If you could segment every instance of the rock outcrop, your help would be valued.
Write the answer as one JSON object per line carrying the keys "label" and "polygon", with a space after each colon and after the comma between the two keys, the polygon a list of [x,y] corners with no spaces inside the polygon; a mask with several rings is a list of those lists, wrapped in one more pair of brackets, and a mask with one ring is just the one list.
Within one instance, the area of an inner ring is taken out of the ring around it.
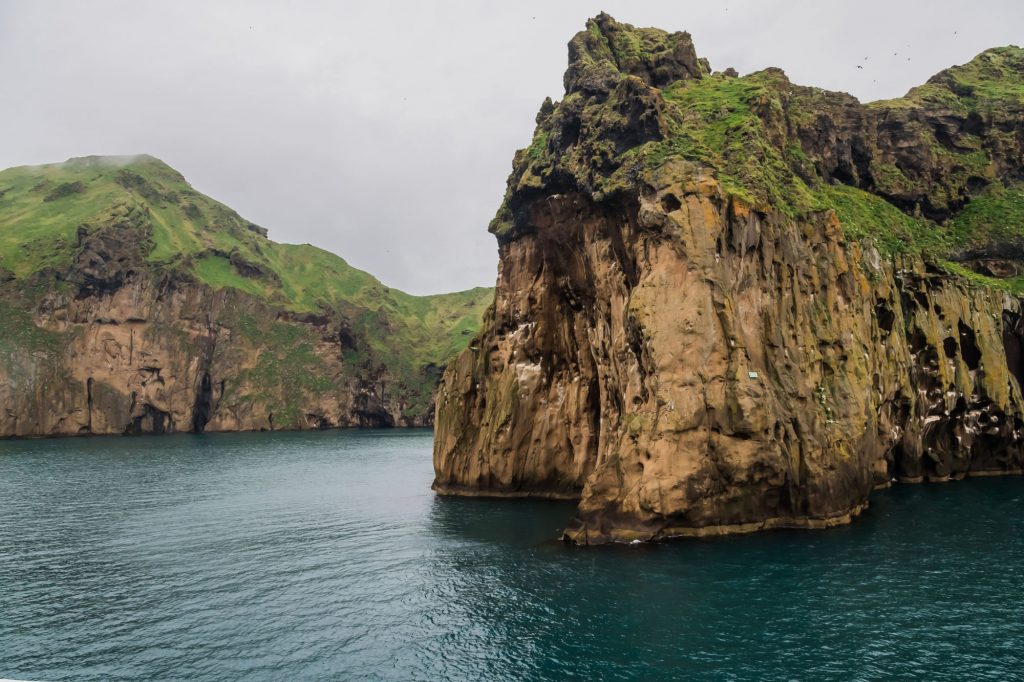
{"label": "rock outcrop", "polygon": [[150,156],[130,159],[87,158],[39,168],[9,169],[0,176],[0,437],[409,426],[433,425],[433,392],[445,363],[472,338],[492,294],[487,289],[420,298],[390,289],[331,254],[312,247],[277,244],[266,238],[266,231],[192,189],[176,172]]}
{"label": "rock outcrop", "polygon": [[1020,300],[1024,219],[1024,49],[999,47],[938,75],[901,99],[864,105],[848,95],[793,85],[777,68],[738,78],[732,70],[716,74],[696,55],[689,34],[634,28],[601,14],[570,42],[565,99],[542,104],[532,146],[517,153],[505,200],[492,225],[501,259],[494,305],[479,336],[445,371],[437,402],[434,487],[440,494],[579,498],[578,512],[565,537],[579,543],[644,540],[784,527],[824,527],[847,522],[867,506],[870,492],[893,481],[945,481],[971,475],[1019,473],[1024,469],[1024,330]]}

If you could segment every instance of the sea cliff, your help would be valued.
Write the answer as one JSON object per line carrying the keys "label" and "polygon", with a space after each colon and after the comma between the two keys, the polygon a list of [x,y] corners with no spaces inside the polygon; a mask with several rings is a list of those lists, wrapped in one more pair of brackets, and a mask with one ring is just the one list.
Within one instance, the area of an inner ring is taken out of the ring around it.
{"label": "sea cliff", "polygon": [[601,14],[570,42],[563,100],[542,104],[532,144],[516,154],[506,196],[490,228],[498,240],[500,262],[495,302],[478,337],[446,368],[437,402],[434,487],[440,494],[579,498],[565,538],[585,544],[790,527],[823,527],[847,522],[866,508],[870,491],[894,481],[945,481],[971,475],[1020,473],[1024,465],[1024,361],[1020,295],[1024,281],[1024,49],[998,47],[937,75],[901,99],[865,104],[846,94],[795,85],[777,68],[741,76],[731,69],[715,72],[697,55],[689,34],[636,28]]}
{"label": "sea cliff", "polygon": [[473,337],[492,295],[485,289],[418,298],[388,287],[334,255],[308,245],[279,244],[268,239],[266,230],[192,188],[179,173],[153,157],[86,157],[48,166],[14,168],[0,172],[0,437],[332,428],[350,426],[431,426],[433,419],[433,393],[444,364]]}

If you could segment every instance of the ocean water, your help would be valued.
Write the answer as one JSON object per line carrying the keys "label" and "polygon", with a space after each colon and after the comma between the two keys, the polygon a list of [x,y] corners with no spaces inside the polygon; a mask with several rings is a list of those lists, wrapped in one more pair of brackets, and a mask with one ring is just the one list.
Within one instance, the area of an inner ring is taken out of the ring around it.
{"label": "ocean water", "polygon": [[901,486],[876,494],[866,515],[852,526],[824,531],[789,531],[641,546],[572,548],[555,541],[573,505],[553,502],[436,498],[431,491],[430,432],[396,430],[17,441],[0,442],[0,677],[40,680],[416,680],[634,680],[1020,679],[1024,674],[1024,478],[978,479],[944,485]]}

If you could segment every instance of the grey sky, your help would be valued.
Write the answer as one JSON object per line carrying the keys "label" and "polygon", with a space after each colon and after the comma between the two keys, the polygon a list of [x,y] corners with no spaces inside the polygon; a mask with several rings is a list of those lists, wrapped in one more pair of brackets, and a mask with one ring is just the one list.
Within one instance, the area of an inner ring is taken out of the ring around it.
{"label": "grey sky", "polygon": [[568,39],[601,9],[628,23],[691,32],[698,51],[717,71],[732,65],[743,74],[769,66],[781,66],[795,82],[846,91],[866,100],[899,96],[940,69],[965,61],[989,46],[1024,43],[1024,4],[1018,0],[961,2],[686,1],[334,2],[149,2],[129,1],[51,2],[0,0],[0,167],[49,162],[80,155],[151,153],[178,169],[199,189],[267,228],[275,241],[312,243],[335,252],[389,284],[417,294],[494,284],[497,247],[485,228],[500,202],[514,150],[530,143],[535,113],[545,96],[561,97]]}

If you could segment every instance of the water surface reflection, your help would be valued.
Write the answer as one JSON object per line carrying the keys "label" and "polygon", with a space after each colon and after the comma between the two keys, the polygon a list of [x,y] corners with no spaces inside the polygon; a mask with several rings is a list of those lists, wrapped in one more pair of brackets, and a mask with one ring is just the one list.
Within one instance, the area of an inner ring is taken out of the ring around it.
{"label": "water surface reflection", "polygon": [[556,540],[575,506],[568,502],[439,498],[430,493],[430,432],[394,431],[6,442],[0,448],[0,676],[50,680],[151,679],[717,679],[1007,679],[1022,669],[1024,611],[1024,479],[970,480],[947,486],[903,486],[875,496],[871,510],[855,525],[822,532],[781,532],[643,546],[574,548]]}

